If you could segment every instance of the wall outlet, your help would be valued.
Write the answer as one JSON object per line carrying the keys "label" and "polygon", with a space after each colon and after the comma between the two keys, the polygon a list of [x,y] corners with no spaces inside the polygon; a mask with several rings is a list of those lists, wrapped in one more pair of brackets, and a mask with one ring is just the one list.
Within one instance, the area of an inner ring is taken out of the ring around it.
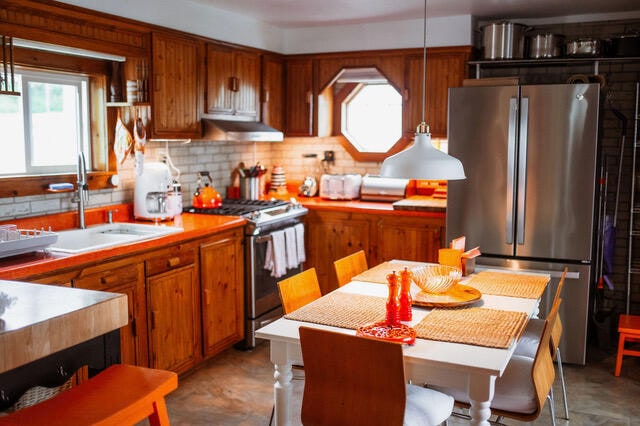
{"label": "wall outlet", "polygon": [[335,163],[335,152],[333,151],[324,151],[324,156],[323,161],[332,165]]}

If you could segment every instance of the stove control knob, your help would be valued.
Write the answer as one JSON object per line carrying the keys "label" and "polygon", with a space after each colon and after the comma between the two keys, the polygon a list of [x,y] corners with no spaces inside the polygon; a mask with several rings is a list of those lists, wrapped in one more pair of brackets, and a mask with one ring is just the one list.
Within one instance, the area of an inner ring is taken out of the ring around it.
{"label": "stove control knob", "polygon": [[261,212],[259,211],[254,211],[249,214],[249,218],[252,220],[256,220],[260,218],[261,214]]}

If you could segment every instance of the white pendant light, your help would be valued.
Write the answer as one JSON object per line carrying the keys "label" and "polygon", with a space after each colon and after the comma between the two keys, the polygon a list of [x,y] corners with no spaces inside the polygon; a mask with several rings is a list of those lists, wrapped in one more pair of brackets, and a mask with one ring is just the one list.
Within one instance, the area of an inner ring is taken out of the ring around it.
{"label": "white pendant light", "polygon": [[433,147],[431,143],[431,135],[429,131],[429,127],[425,122],[425,97],[426,75],[426,17],[427,1],[425,0],[424,11],[424,32],[423,55],[422,96],[422,121],[417,128],[413,145],[407,149],[384,160],[379,174],[383,177],[413,179],[438,180],[457,180],[466,178],[462,163],[457,159]]}

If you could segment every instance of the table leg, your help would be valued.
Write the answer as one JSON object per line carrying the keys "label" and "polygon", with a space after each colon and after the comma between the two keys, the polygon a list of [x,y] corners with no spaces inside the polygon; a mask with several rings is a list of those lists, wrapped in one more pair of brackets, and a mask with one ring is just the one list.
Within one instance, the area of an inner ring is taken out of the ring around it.
{"label": "table leg", "polygon": [[477,375],[471,375],[469,383],[469,397],[471,406],[468,413],[471,415],[470,425],[477,425],[488,426],[491,413],[490,404],[494,394],[495,376]]}
{"label": "table leg", "polygon": [[274,424],[278,426],[290,425],[291,419],[292,373],[292,365],[290,361],[283,364],[274,364],[275,373],[274,374],[275,381],[274,386],[274,414],[275,412]]}

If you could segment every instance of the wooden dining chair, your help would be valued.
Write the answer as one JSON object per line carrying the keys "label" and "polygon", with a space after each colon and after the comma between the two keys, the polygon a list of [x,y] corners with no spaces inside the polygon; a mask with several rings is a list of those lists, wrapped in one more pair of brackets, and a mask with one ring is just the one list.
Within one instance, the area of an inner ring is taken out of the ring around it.
{"label": "wooden dining chair", "polygon": [[[534,357],[541,339],[545,321],[542,319],[531,319],[528,323],[520,339],[514,352],[514,355],[520,355],[532,358]],[[565,380],[564,378],[562,360],[560,348],[560,342],[563,330],[561,318],[558,312],[557,318],[551,331],[550,348],[552,358],[556,361],[558,368],[558,374],[560,378],[565,416],[564,418],[569,420],[569,414]],[[565,266],[553,300],[553,305],[561,298],[561,294],[568,270]],[[555,408],[555,401],[553,401],[554,406]]]}
{"label": "wooden dining chair", "polygon": [[452,414],[453,398],[437,391],[405,383],[402,346],[396,343],[302,326],[299,330],[303,360],[305,365],[306,377],[302,403],[301,421],[305,426],[324,425],[338,426],[343,425],[434,425],[442,423]]}
{"label": "wooden dining chair", "polygon": [[283,307],[284,313],[287,314],[321,297],[321,292],[315,268],[310,268],[306,270],[288,278],[282,280],[278,282],[278,287]]}
{"label": "wooden dining chair", "polygon": [[[494,396],[491,402],[491,413],[496,415],[499,423],[502,417],[508,417],[519,421],[528,422],[538,419],[547,399],[549,408],[552,426],[556,426],[554,409],[552,401],[552,387],[555,377],[555,369],[549,348],[552,331],[558,315],[558,310],[562,299],[558,299],[552,307],[547,317],[544,321],[543,333],[534,358],[520,355],[513,355],[502,376],[496,379]],[[443,386],[430,386],[436,390],[454,396],[457,405],[464,407],[469,407],[469,400],[466,390],[450,388]]]}
{"label": "wooden dining chair", "polygon": [[342,286],[350,282],[353,277],[367,270],[368,266],[365,251],[361,250],[349,255],[335,261],[334,262],[334,266],[337,278],[338,286]]}

